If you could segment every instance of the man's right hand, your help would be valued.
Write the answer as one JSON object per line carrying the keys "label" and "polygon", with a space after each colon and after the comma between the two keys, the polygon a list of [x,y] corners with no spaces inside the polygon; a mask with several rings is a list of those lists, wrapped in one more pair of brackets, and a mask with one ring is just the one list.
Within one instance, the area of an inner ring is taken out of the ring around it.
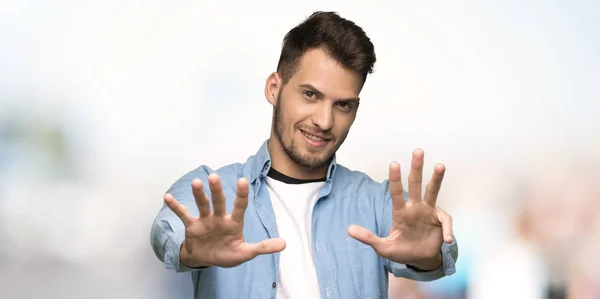
{"label": "man's right hand", "polygon": [[219,176],[211,173],[208,178],[214,211],[211,213],[208,196],[204,193],[203,183],[198,179],[192,180],[192,191],[200,214],[198,218],[192,216],[184,205],[180,204],[171,194],[166,194],[164,200],[168,207],[181,219],[185,226],[185,239],[180,250],[180,261],[186,266],[192,268],[215,266],[224,267],[234,267],[252,259],[261,254],[269,254],[281,251],[285,248],[286,244],[284,240],[279,238],[268,239],[255,244],[245,243],[243,235],[243,226],[244,214],[248,204],[248,181],[244,178],[240,178],[237,183],[237,192],[232,214],[227,214],[226,207],[226,199]]}

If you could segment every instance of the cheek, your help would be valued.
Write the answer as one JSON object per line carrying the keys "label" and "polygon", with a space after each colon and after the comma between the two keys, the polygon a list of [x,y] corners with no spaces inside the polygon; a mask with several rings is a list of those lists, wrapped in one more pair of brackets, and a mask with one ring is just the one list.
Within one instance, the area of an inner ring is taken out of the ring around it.
{"label": "cheek", "polygon": [[315,112],[314,108],[309,105],[298,105],[286,112],[288,113],[286,118],[288,123],[294,126],[301,124],[307,125],[312,125],[311,117]]}
{"label": "cheek", "polygon": [[337,134],[340,135],[346,134],[350,129],[353,123],[354,119],[354,115],[342,114],[344,115],[336,115],[334,119],[334,129]]}

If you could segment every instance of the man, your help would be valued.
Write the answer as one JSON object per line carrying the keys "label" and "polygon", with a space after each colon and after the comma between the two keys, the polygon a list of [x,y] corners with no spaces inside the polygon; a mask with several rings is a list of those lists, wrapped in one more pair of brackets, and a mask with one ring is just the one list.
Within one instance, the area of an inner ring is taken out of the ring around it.
{"label": "man", "polygon": [[408,195],[403,191],[399,164],[391,163],[389,170],[389,180],[383,183],[374,182],[365,174],[347,169],[336,162],[335,153],[344,141],[355,118],[359,104],[359,94],[376,61],[373,44],[360,27],[332,12],[316,12],[286,35],[277,71],[268,76],[265,87],[265,97],[274,109],[271,133],[260,149],[244,163],[231,164],[215,171],[207,166],[202,166],[186,174],[171,187],[164,198],[165,204],[153,223],[151,239],[155,253],[167,268],[178,272],[187,271],[192,273],[195,298],[387,298],[387,273],[420,281],[432,280],[454,273],[458,250],[452,235],[450,216],[435,206],[445,168],[438,164],[422,198],[421,191],[423,151],[414,150],[409,178]]}

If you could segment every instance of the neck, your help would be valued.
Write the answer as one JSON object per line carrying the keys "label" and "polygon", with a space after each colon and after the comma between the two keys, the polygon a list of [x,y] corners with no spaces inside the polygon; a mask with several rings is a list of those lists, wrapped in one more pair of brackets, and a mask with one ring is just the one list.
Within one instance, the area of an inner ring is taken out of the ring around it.
{"label": "neck", "polygon": [[277,137],[272,134],[268,142],[268,149],[271,160],[271,167],[275,169],[279,172],[285,175],[296,179],[309,180],[321,179],[326,177],[329,164],[316,168],[305,167],[294,162],[285,152]]}

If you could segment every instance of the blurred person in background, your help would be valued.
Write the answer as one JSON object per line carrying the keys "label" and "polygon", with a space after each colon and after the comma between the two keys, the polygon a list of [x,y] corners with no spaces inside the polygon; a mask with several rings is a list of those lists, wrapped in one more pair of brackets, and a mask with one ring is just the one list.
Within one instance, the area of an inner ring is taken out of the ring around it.
{"label": "blurred person in background", "polygon": [[412,157],[408,193],[404,192],[398,163],[391,163],[389,170],[389,180],[381,184],[373,181],[363,173],[350,170],[336,163],[335,153],[344,141],[355,118],[359,104],[359,94],[375,62],[374,47],[362,28],[332,12],[316,12],[286,35],[277,71],[268,77],[265,87],[265,96],[274,109],[270,137],[246,163],[235,163],[214,171],[206,165],[190,172],[174,183],[165,196],[165,204],[152,225],[151,242],[155,253],[168,270],[192,273],[196,298],[387,298],[388,272],[400,277],[423,281],[435,280],[454,273],[458,249],[452,234],[451,217],[435,205],[445,170],[443,165],[437,164],[432,177],[422,197],[423,150],[415,150]]}
{"label": "blurred person in background", "polygon": [[[469,286],[469,298],[572,298],[577,299],[598,298],[598,273],[600,245],[599,240],[599,194],[595,180],[599,177],[596,169],[587,164],[581,167],[558,165],[554,162],[545,164],[541,171],[533,171],[534,178],[519,188],[514,201],[506,200],[513,205],[506,212],[512,220],[513,234],[503,242],[503,245],[490,252],[477,262]],[[555,157],[552,161],[561,161]]]}

